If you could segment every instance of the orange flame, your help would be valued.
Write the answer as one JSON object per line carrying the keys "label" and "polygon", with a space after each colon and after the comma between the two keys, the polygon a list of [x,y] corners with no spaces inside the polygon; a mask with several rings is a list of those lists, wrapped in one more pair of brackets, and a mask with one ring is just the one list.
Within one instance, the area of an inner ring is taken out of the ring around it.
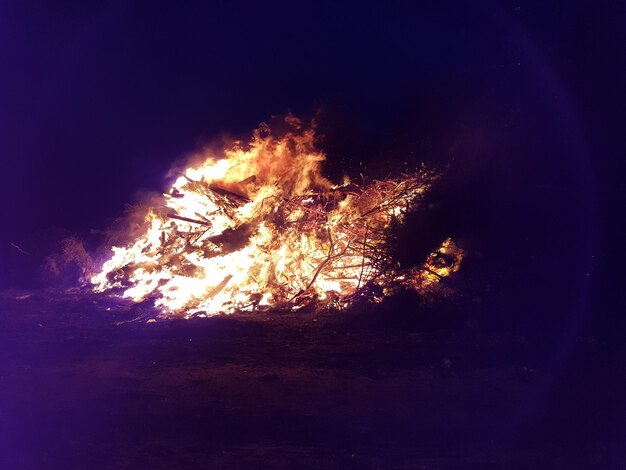
{"label": "orange flame", "polygon": [[305,306],[344,308],[360,296],[370,294],[375,300],[386,294],[396,285],[408,285],[424,293],[459,268],[462,252],[449,239],[418,268],[403,273],[387,253],[388,232],[393,223],[402,222],[407,212],[414,209],[438,175],[425,169],[400,178],[355,185],[347,179],[340,185],[334,185],[321,174],[321,166],[326,156],[315,148],[315,126],[306,127],[295,117],[287,116],[289,131],[280,137],[273,137],[268,126],[261,125],[247,145],[237,143],[226,150],[221,158],[205,155],[201,164],[187,168],[164,195],[162,207],[150,209],[145,217],[146,231],[126,247],[112,247],[113,255],[92,279],[96,292],[122,287],[124,296],[138,302],[151,296],[165,312],[185,315],[227,313],[273,308],[297,310]]}

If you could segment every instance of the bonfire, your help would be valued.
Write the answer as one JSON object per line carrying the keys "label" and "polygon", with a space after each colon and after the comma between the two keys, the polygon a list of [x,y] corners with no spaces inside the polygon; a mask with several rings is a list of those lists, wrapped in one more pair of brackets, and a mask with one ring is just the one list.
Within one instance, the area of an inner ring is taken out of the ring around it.
{"label": "bonfire", "polygon": [[112,246],[112,255],[91,280],[97,292],[116,289],[136,303],[150,298],[166,314],[189,316],[264,310],[345,309],[358,300],[378,301],[400,288],[411,288],[425,295],[441,287],[442,281],[459,269],[463,253],[450,238],[445,240],[420,265],[402,269],[389,250],[391,231],[404,221],[408,213],[417,209],[440,174],[425,167],[390,179],[372,180],[363,177],[357,182],[347,179],[336,185],[322,175],[322,165],[326,157],[316,146],[315,125],[305,125],[292,115],[285,118],[289,130],[276,137],[267,125],[260,125],[248,143],[236,142],[217,155],[203,155],[201,161],[184,170],[157,204],[146,211],[141,234],[124,246]]}

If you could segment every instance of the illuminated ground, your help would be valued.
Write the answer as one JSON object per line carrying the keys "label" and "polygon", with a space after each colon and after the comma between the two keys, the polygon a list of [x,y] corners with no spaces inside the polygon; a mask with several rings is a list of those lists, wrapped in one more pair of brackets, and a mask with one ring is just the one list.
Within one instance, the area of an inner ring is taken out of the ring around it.
{"label": "illuminated ground", "polygon": [[[6,292],[0,296],[1,469],[60,468],[121,469],[152,468],[426,468],[430,469],[503,468],[616,468],[624,455],[620,445],[624,438],[622,397],[626,391],[626,373],[615,364],[602,344],[581,341],[572,366],[563,368],[558,376],[550,372],[541,345],[519,335],[485,333],[475,321],[463,321],[458,312],[376,312],[357,315],[271,315],[147,323],[148,311],[117,306],[95,296],[34,291],[28,298],[16,299],[22,293]],[[429,321],[428,316],[442,314],[442,321]]]}

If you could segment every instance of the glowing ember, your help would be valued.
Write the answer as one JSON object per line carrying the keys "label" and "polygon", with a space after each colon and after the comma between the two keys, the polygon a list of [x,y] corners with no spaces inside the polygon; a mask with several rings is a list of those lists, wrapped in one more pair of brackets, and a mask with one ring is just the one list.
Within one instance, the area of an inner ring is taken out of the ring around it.
{"label": "glowing ember", "polygon": [[200,313],[210,314],[269,309],[297,310],[306,306],[321,308],[345,308],[361,296],[378,301],[398,286],[409,286],[424,294],[433,290],[445,277],[459,269],[462,253],[449,238],[421,266],[403,271],[387,252],[390,228],[403,221],[408,211],[415,209],[437,175],[425,169],[401,178],[355,184],[346,179],[341,185],[334,185],[321,174],[321,165],[326,156],[314,147],[315,129],[304,126],[290,115],[286,120],[290,130],[280,138],[272,136],[268,127],[262,124],[248,145],[236,144],[225,151],[221,159],[207,156],[201,164],[186,169],[164,196],[162,207],[150,209],[145,216],[145,232],[126,247],[112,247],[113,256],[92,279],[96,291],[122,287],[125,296],[137,302],[152,296],[164,311],[189,316]]}

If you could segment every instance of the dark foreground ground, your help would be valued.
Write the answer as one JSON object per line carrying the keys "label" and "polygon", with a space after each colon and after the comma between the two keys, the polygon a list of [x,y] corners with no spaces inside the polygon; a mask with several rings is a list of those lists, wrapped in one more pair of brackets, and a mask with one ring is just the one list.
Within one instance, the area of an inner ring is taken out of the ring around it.
{"label": "dark foreground ground", "polygon": [[[487,333],[475,322],[458,320],[445,328],[424,322],[425,312],[417,312],[413,318],[387,311],[328,315],[272,315],[149,322],[150,311],[82,293],[41,292],[0,294],[0,469],[341,468],[463,469],[490,468],[624,468],[626,372],[609,347],[591,339],[580,339],[572,356],[555,367],[541,342],[518,334]],[[437,315],[436,307],[425,314]]]}

